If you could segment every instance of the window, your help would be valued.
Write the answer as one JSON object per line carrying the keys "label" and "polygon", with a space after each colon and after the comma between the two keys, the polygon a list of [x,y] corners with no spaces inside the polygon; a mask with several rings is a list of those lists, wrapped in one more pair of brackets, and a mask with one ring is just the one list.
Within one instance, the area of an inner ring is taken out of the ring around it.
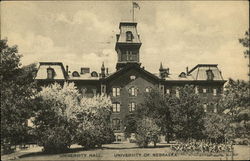
{"label": "window", "polygon": [[127,31],[126,34],[126,41],[132,41],[133,37],[133,35],[131,31]]}
{"label": "window", "polygon": [[119,113],[120,111],[120,103],[113,103],[113,112],[115,112]]}
{"label": "window", "polygon": [[134,87],[131,87],[129,90],[129,94],[132,96],[137,96],[138,94],[138,89]]}
{"label": "window", "polygon": [[150,87],[146,87],[145,90],[145,92],[149,93],[150,91],[151,93],[152,88]]}
{"label": "window", "polygon": [[81,90],[83,95],[85,95],[87,90],[87,88],[82,88],[82,90]]}
{"label": "window", "polygon": [[135,102],[131,102],[130,104],[129,102],[129,112],[131,112],[135,111]]}
{"label": "window", "polygon": [[135,80],[136,78],[136,76],[135,75],[131,75],[130,78],[131,80]]}
{"label": "window", "polygon": [[203,93],[207,93],[207,89],[205,88],[203,88]]}
{"label": "window", "polygon": [[166,89],[166,94],[170,94],[170,89]]}
{"label": "window", "polygon": [[195,87],[195,94],[199,94],[199,92],[198,87]]}
{"label": "window", "polygon": [[216,96],[217,94],[217,89],[213,89],[213,95]]}
{"label": "window", "polygon": [[53,68],[49,67],[48,69],[47,67],[47,79],[53,79],[55,75],[55,72]]}
{"label": "window", "polygon": [[96,89],[92,89],[92,91],[94,95],[95,96],[96,96],[96,92],[97,90]]}
{"label": "window", "polygon": [[210,69],[206,71],[207,76],[207,80],[213,80],[214,79],[214,75],[212,71],[212,69],[211,71]]}
{"label": "window", "polygon": [[214,113],[217,113],[217,107],[214,107]]}
{"label": "window", "polygon": [[114,130],[119,130],[120,128],[120,120],[118,119],[113,119],[112,122],[112,126]]}
{"label": "window", "polygon": [[120,88],[118,87],[114,87],[113,86],[112,91],[114,97],[119,96],[120,96]]}
{"label": "window", "polygon": [[205,112],[207,112],[207,104],[203,104],[204,113]]}
{"label": "window", "polygon": [[180,90],[176,89],[176,97],[180,98],[179,97],[179,91]]}
{"label": "window", "polygon": [[75,72],[72,72],[72,76],[75,77],[80,77],[79,73],[77,71],[73,71]]}

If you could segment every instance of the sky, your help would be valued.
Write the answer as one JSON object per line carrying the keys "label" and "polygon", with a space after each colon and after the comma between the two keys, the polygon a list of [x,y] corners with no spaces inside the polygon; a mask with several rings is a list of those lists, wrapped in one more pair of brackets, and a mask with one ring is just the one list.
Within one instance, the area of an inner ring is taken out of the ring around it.
{"label": "sky", "polygon": [[[248,1],[137,1],[140,7],[135,9],[135,21],[138,22],[137,29],[141,39],[142,45],[140,51],[140,61],[147,71],[154,73],[158,73],[161,61],[164,67],[170,68],[170,73],[181,73],[187,66],[191,69],[198,64],[217,64],[222,73],[224,79],[232,78],[248,80],[247,74],[248,70],[247,64],[248,60],[244,56],[243,51],[245,50],[237,39],[244,37],[244,33],[249,27],[249,6]],[[103,2],[99,1],[19,1],[5,1],[1,3],[1,38],[7,38],[9,46],[18,45],[19,53],[23,55],[21,61],[23,65],[45,61],[48,62],[63,62],[64,65],[69,65],[69,71],[80,70],[80,67],[90,67],[92,71],[100,72],[101,64],[103,62],[110,72],[115,72],[115,67],[117,60],[117,55],[115,51],[115,45],[116,39],[115,35],[119,33],[119,23],[132,20],[132,5],[131,1],[107,1]]]}

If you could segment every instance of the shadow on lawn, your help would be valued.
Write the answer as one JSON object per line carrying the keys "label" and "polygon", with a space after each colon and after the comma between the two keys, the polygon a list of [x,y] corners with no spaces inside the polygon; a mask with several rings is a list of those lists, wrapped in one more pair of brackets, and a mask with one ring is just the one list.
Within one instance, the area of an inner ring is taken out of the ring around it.
{"label": "shadow on lawn", "polygon": [[19,155],[19,158],[32,157],[38,156],[42,156],[47,155],[45,156],[54,155],[61,154],[74,153],[82,151],[88,151],[97,149],[101,149],[99,148],[87,149],[83,147],[78,147],[80,148],[72,148],[67,150],[63,152],[56,153],[55,151],[55,153],[39,152],[30,153],[21,155],[20,157]]}
{"label": "shadow on lawn", "polygon": [[[74,153],[82,151],[86,151],[101,150],[109,149],[112,150],[117,150],[134,149],[143,149],[141,146],[141,148],[136,146],[130,147],[107,147],[103,146],[105,147],[97,148],[87,149],[83,147],[73,148],[67,150],[67,151],[59,153],[53,153],[39,152],[35,152],[21,155],[21,156],[18,157],[21,158],[32,157],[45,156],[56,155],[61,154]],[[171,146],[169,145],[158,145],[155,147],[152,146],[144,147],[144,149],[148,149],[152,148],[150,149],[161,148],[166,148]],[[116,144],[118,144],[117,142]]]}

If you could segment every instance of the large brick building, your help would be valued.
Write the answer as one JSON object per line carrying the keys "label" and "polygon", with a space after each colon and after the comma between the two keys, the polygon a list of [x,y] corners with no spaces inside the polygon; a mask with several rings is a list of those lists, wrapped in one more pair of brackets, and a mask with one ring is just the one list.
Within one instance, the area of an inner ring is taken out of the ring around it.
{"label": "large brick building", "polygon": [[[213,108],[216,107],[207,105],[208,100],[217,100],[223,92],[223,86],[226,81],[223,78],[220,70],[218,69],[217,64],[199,64],[190,70],[186,69],[185,71],[175,75],[170,72],[169,68],[164,68],[162,64],[160,64],[159,73],[153,74],[147,71],[141,66],[140,59],[140,49],[141,45],[140,36],[137,32],[137,23],[133,22],[121,22],[119,26],[120,33],[116,35],[116,42],[115,49],[117,53],[118,59],[116,66],[116,72],[112,73],[108,73],[108,69],[102,63],[100,72],[90,71],[90,68],[80,68],[80,71],[68,72],[68,66],[65,67],[61,62],[40,62],[39,68],[35,79],[43,85],[54,82],[63,82],[67,81],[75,83],[81,93],[88,97],[92,97],[97,94],[105,94],[110,95],[113,104],[112,125],[118,140],[122,139],[124,135],[123,135],[125,116],[134,111],[137,105],[143,102],[143,93],[148,92],[152,89],[158,90],[164,94],[178,94],[178,87],[187,84],[193,84],[196,88],[196,92],[203,96],[204,100],[204,110],[217,110]],[[210,107],[214,109],[209,109]]]}

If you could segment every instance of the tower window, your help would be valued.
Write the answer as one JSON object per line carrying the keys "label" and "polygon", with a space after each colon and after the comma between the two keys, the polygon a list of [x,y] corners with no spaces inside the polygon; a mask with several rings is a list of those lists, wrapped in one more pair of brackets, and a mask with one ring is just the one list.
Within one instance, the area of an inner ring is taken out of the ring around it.
{"label": "tower window", "polygon": [[118,87],[114,87],[113,89],[112,87],[112,92],[114,97],[119,96],[120,96],[120,88]]}
{"label": "tower window", "polygon": [[120,120],[118,119],[113,119],[112,122],[112,126],[114,130],[119,130],[120,128]]}
{"label": "tower window", "polygon": [[133,35],[131,31],[127,31],[126,34],[126,41],[132,41],[133,37]]}
{"label": "tower window", "polygon": [[53,68],[49,67],[48,69],[47,67],[47,79],[54,79],[55,73],[55,72]]}
{"label": "tower window", "polygon": [[207,93],[207,89],[205,88],[203,88],[203,93]]}
{"label": "tower window", "polygon": [[120,110],[120,103],[116,102],[118,103],[113,103],[113,112],[118,112],[119,114]]}

